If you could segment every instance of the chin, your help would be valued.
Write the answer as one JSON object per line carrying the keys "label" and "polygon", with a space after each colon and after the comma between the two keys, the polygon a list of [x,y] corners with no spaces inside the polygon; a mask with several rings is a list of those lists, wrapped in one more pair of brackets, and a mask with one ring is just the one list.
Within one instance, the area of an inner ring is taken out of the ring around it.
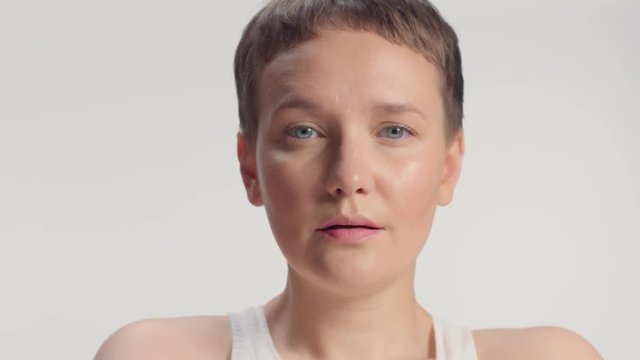
{"label": "chin", "polygon": [[328,290],[346,296],[354,296],[363,295],[380,290],[401,275],[399,270],[394,268],[386,261],[373,255],[359,254],[339,254],[343,256],[334,255],[329,258],[325,258],[315,262],[315,267],[306,270],[311,273],[309,278],[312,278]]}

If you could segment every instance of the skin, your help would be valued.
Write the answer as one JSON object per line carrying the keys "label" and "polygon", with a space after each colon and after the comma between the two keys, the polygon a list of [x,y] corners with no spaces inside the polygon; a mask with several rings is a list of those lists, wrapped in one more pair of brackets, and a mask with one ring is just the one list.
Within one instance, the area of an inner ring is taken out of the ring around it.
{"label": "skin", "polygon": [[[238,138],[238,158],[249,201],[256,206],[264,206],[274,235],[289,265],[287,285],[284,291],[266,304],[265,312],[273,341],[282,359],[435,359],[431,314],[415,300],[414,279],[416,259],[428,236],[437,207],[450,204],[460,172],[464,151],[464,137],[461,130],[448,139],[444,131],[445,115],[439,90],[441,82],[437,68],[418,54],[405,47],[391,43],[372,33],[327,28],[322,30],[318,37],[277,56],[263,71],[260,78],[258,102],[259,124],[256,144],[251,144],[240,134]],[[230,325],[226,316],[147,320],[129,324],[108,339],[98,353],[95,359],[229,359],[231,345]],[[553,327],[538,327],[526,329],[482,329],[473,332],[479,359],[602,359],[588,342],[569,330]],[[365,216],[383,228],[377,235],[357,244],[347,244],[336,241],[315,230],[337,214]]]}
{"label": "skin", "polygon": [[[371,33],[324,30],[319,37],[277,57],[263,72],[259,90],[259,126],[255,152],[239,139],[242,172],[253,205],[264,205],[275,237],[289,264],[288,284],[282,296],[267,305],[267,314],[276,346],[285,358],[312,358],[423,359],[428,357],[431,316],[417,304],[413,290],[415,261],[428,235],[437,206],[449,203],[459,174],[464,148],[462,131],[447,148],[444,133],[444,111],[439,90],[440,78],[436,67],[408,48],[395,45]],[[379,235],[358,245],[339,243],[316,231],[337,214],[366,216],[384,229]],[[300,131],[309,138],[302,138],[294,132]]]}

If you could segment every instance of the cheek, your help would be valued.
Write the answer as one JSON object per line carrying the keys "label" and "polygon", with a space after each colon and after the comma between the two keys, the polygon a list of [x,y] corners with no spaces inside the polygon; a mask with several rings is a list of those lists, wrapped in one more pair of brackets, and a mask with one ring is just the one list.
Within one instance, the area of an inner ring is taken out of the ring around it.
{"label": "cheek", "polygon": [[[388,171],[383,185],[380,186],[380,191],[386,199],[396,219],[403,229],[423,233],[430,228],[437,203],[437,197],[440,180],[442,173],[442,165],[438,159],[422,154],[422,156],[413,157],[394,163],[392,171]],[[415,227],[420,224],[420,229]]]}
{"label": "cheek", "polygon": [[308,162],[295,158],[290,154],[275,150],[267,150],[258,155],[258,174],[261,193],[267,214],[276,237],[291,235],[282,233],[286,230],[291,231],[299,227],[287,225],[294,221],[300,225],[312,209],[313,184],[317,181],[317,170],[309,166]]}

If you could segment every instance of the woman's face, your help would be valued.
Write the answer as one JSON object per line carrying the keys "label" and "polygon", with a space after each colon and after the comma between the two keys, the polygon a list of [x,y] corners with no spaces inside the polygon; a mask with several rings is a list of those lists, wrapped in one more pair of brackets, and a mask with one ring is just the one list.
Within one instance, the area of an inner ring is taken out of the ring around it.
{"label": "woman's face", "polygon": [[277,56],[264,70],[259,80],[258,99],[259,126],[255,150],[240,135],[238,146],[241,169],[250,201],[255,205],[264,205],[275,237],[292,270],[301,277],[322,286],[355,291],[385,284],[403,275],[412,276],[416,258],[428,237],[437,204],[449,204],[459,174],[464,145],[461,131],[450,146],[445,144],[443,107],[440,91],[440,80],[437,68],[409,48],[393,44],[373,33],[343,30],[323,29],[318,37]]}

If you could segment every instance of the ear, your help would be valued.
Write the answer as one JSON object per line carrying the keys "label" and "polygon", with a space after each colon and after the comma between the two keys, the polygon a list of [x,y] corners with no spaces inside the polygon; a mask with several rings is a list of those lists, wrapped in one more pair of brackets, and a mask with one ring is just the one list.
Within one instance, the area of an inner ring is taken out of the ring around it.
{"label": "ear", "polygon": [[441,181],[438,196],[438,204],[441,206],[446,206],[451,202],[455,188],[460,175],[462,162],[465,151],[464,133],[461,128],[456,134],[453,140],[447,149],[444,166],[443,177]]}
{"label": "ear", "polygon": [[262,197],[260,191],[257,175],[257,166],[255,150],[254,150],[249,141],[240,131],[237,136],[237,154],[240,166],[240,171],[249,202],[255,206],[259,206],[263,205]]}

